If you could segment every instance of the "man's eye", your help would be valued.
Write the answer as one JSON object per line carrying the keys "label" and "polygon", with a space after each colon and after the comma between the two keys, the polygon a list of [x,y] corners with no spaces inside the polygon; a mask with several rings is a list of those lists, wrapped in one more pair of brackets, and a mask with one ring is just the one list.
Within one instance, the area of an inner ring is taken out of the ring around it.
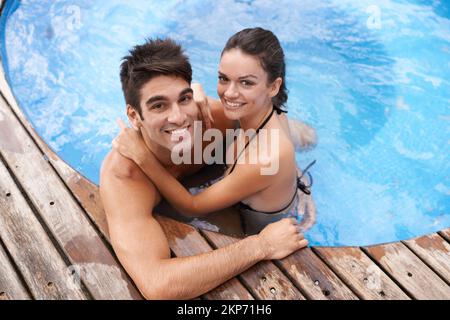
{"label": "man's eye", "polygon": [[160,104],[156,104],[151,107],[151,109],[157,109],[155,110],[162,109],[163,108],[163,104],[159,103]]}
{"label": "man's eye", "polygon": [[188,95],[184,96],[183,96],[180,101],[182,103],[187,103],[191,101],[192,99],[192,97]]}

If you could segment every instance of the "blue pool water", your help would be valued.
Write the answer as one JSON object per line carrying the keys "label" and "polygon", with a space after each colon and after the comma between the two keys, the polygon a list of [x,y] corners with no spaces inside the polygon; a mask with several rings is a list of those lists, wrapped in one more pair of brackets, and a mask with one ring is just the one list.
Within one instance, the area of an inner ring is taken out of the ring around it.
{"label": "blue pool water", "polygon": [[169,36],[180,42],[187,50],[194,68],[194,78],[204,84],[209,95],[216,96],[216,77],[219,54],[228,37],[242,28],[257,25],[273,30],[279,37],[285,50],[288,64],[287,86],[290,91],[288,107],[290,117],[301,119],[316,128],[320,142],[313,151],[296,155],[301,168],[316,158],[317,164],[311,169],[314,179],[313,193],[317,207],[317,224],[306,234],[312,245],[365,245],[400,240],[450,227],[450,3],[443,1],[308,1],[272,0],[126,1],[33,1],[8,1],[1,22],[0,48],[6,73],[16,98],[40,134],[61,157],[91,180],[97,183],[101,161],[110,148],[110,141],[118,131],[114,119],[124,116],[124,103],[118,75],[120,61],[129,48],[150,36]]}

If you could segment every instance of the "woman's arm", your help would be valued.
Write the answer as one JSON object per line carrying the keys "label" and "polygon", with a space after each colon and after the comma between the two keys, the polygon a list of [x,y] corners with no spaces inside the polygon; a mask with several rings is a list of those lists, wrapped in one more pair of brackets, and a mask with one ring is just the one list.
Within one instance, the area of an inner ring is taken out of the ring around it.
{"label": "woman's arm", "polygon": [[180,182],[175,178],[152,156],[153,160],[149,160],[148,157],[137,161],[138,164],[142,170],[154,183],[163,196],[171,205],[184,214],[191,215],[201,215],[229,207],[250,196],[268,187],[271,181],[271,177],[267,175],[261,175],[259,164],[250,164],[241,166],[237,166],[233,173],[220,180],[197,195],[190,194]]}
{"label": "woman's arm", "polygon": [[190,194],[181,183],[166,170],[146,146],[139,131],[126,127],[124,123],[119,120],[121,131],[117,137],[113,140],[113,147],[124,156],[134,161],[141,169],[153,182],[161,193],[176,209],[184,214],[191,215],[199,215],[226,208],[266,188],[271,182],[271,176],[261,174],[261,164],[252,164],[238,165],[232,173],[197,195]]}

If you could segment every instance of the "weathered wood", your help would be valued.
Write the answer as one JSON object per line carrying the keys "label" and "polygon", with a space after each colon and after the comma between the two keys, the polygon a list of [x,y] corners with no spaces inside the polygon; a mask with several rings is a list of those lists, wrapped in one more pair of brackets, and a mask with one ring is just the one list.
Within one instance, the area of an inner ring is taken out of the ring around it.
{"label": "weathered wood", "polygon": [[410,299],[366,254],[356,247],[316,247],[314,250],[341,279],[362,299],[384,300],[399,299]]}
{"label": "weathered wood", "polygon": [[27,300],[31,298],[26,289],[23,285],[19,277],[15,271],[8,257],[1,244],[0,245],[0,300]]}
{"label": "weathered wood", "polygon": [[410,240],[404,241],[404,244],[419,257],[430,267],[450,286],[450,244],[438,234],[434,233],[429,235],[418,237]]}
{"label": "weathered wood", "polygon": [[309,247],[304,249],[300,250],[280,261],[278,263],[293,280],[296,285],[300,288],[309,299],[322,300],[326,299],[333,300],[343,299],[350,300],[357,300],[358,298],[338,276],[324,263],[317,256]]}
{"label": "weathered wood", "polygon": [[[160,215],[156,215],[157,220],[161,225],[167,237],[171,248],[177,257],[180,257],[196,255],[211,251],[212,248],[194,227],[185,224]],[[238,299],[252,300],[253,297],[247,290],[236,278],[232,278],[217,288],[203,295],[204,298],[209,299],[225,299],[240,300]]]}
{"label": "weathered wood", "polygon": [[450,228],[449,228],[442,230],[439,232],[438,233],[450,243]]}
{"label": "weathered wood", "polygon": [[[241,280],[246,283],[247,288],[251,291],[253,295],[259,299],[266,300],[304,300],[305,298],[283,273],[270,261],[261,261],[246,271],[240,274]],[[229,236],[228,236],[214,232],[203,230],[202,232],[210,242],[217,248],[221,248],[234,243],[241,239]]]}
{"label": "weathered wood", "polygon": [[4,165],[0,160],[0,232],[3,242],[17,265],[35,299],[86,299],[87,297],[83,292],[80,287],[74,285],[73,278],[69,273],[66,265],[32,211]]}
{"label": "weathered wood", "polygon": [[450,299],[450,287],[436,274],[430,269],[402,243],[391,243],[363,248],[376,261],[413,297],[417,299]]}
{"label": "weathered wood", "polygon": [[4,158],[52,234],[72,264],[74,272],[79,276],[95,299],[137,299],[141,297],[140,293],[131,283],[127,275],[104,243],[56,173],[44,158],[42,154],[22,126],[4,100],[0,98],[0,147]]}

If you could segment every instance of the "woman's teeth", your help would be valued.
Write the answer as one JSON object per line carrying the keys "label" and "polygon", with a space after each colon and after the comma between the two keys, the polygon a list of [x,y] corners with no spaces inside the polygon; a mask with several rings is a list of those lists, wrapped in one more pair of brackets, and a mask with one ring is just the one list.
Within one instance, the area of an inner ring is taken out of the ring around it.
{"label": "woman's teeth", "polygon": [[241,107],[246,103],[239,103],[227,101],[226,102],[227,107],[233,108],[237,108]]}

